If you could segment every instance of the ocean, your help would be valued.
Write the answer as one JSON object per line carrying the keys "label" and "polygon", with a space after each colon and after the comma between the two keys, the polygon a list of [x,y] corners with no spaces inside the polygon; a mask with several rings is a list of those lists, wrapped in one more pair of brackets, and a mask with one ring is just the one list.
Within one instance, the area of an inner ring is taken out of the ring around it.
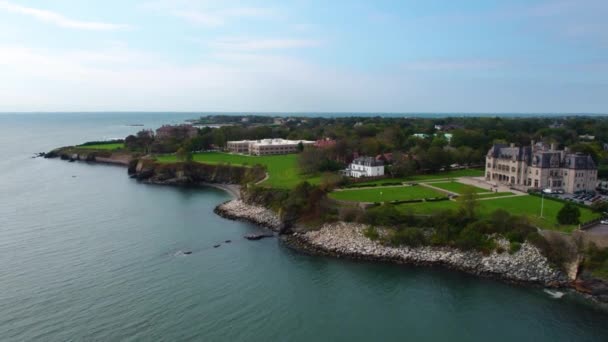
{"label": "ocean", "polygon": [[225,192],[212,188],[189,189],[139,184],[128,177],[124,168],[30,157],[35,153],[90,140],[121,138],[143,128],[156,128],[162,124],[183,122],[200,114],[116,113],[42,113],[36,114],[0,114],[0,325],[0,341],[428,341],[608,341],[608,312],[570,293],[558,299],[537,288],[516,286],[440,268],[366,263],[304,255],[288,249],[276,239],[249,241],[242,236],[260,229],[252,225],[220,218],[211,212],[216,205],[231,198]]}

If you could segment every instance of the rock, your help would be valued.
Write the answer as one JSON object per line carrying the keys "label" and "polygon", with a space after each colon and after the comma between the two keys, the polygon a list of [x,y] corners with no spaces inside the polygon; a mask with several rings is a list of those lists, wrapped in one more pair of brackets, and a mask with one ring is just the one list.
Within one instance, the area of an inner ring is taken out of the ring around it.
{"label": "rock", "polygon": [[[464,251],[447,247],[434,247],[430,246],[412,247],[402,246],[396,247],[383,245],[364,236],[363,232],[366,226],[361,224],[339,222],[325,225],[320,229],[290,236],[286,241],[290,244],[309,252],[339,257],[346,257],[358,259],[429,265],[437,264],[479,275],[495,277],[511,281],[551,285],[561,284],[562,286],[568,282],[565,275],[549,266],[549,263],[536,247],[528,243],[524,243],[519,251],[513,254],[493,252],[487,255],[474,251]],[[507,246],[509,241],[498,238],[498,246]]]}
{"label": "rock", "polygon": [[57,152],[53,151],[51,151],[47,153],[44,156],[44,158],[54,158],[58,157]]}
{"label": "rock", "polygon": [[273,212],[263,207],[248,204],[241,200],[231,200],[220,205],[215,208],[214,212],[220,216],[231,219],[251,222],[270,229],[274,231],[278,231],[282,228],[282,223],[278,216]]}
{"label": "rock", "polygon": [[253,234],[245,235],[244,238],[250,240],[260,240],[264,238],[274,237],[274,234],[268,233],[261,233],[259,234]]}
{"label": "rock", "polygon": [[231,240],[225,240],[225,243],[231,243]]}
{"label": "rock", "polygon": [[192,251],[184,251],[183,254],[188,255],[192,254]]}
{"label": "rock", "polygon": [[213,246],[213,248],[217,248],[220,247],[220,244],[217,244]]}

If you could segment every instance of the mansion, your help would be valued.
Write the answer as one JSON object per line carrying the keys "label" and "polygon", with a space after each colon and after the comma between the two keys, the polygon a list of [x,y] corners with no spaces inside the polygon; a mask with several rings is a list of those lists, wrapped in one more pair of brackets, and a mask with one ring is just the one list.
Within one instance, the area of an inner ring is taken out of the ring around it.
{"label": "mansion", "polygon": [[260,156],[263,155],[272,155],[293,153],[297,152],[300,145],[305,146],[313,145],[315,141],[297,140],[288,140],[280,138],[276,139],[246,140],[236,141],[227,141],[227,148],[229,152],[247,154]]}
{"label": "mansion", "polygon": [[377,177],[384,176],[384,161],[376,159],[372,157],[360,157],[355,159],[354,159],[347,169],[342,171],[342,174],[346,176],[355,178],[368,177]]}
{"label": "mansion", "polygon": [[592,158],[588,155],[577,153],[572,153],[566,148],[562,150],[557,150],[554,144],[548,145],[532,141],[531,146],[518,147],[514,145],[496,144],[487,152],[485,176],[486,180],[512,186],[516,188],[562,190],[569,194],[582,191],[591,191],[596,188],[597,178],[597,168]]}

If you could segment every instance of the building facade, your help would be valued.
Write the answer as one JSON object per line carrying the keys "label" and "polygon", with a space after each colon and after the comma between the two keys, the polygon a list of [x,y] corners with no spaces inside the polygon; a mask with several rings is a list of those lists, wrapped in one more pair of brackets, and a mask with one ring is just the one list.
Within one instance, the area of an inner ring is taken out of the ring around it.
{"label": "building facade", "polygon": [[384,176],[384,162],[381,160],[377,160],[372,157],[360,157],[355,159],[354,159],[347,169],[342,172],[346,176],[355,178],[368,177],[375,177]]}
{"label": "building facade", "polygon": [[183,124],[179,125],[164,125],[156,130],[156,137],[161,140],[166,139],[173,139],[182,140],[196,137],[198,134],[197,128],[189,124]]}
{"label": "building facade", "polygon": [[260,140],[253,140],[231,141],[227,141],[227,148],[230,152],[257,155],[273,155],[294,153],[298,151],[300,143],[305,146],[314,144],[314,141],[300,140],[272,139],[264,139]]}
{"label": "building facade", "polygon": [[508,145],[496,144],[488,152],[486,159],[486,165],[485,176],[486,180],[519,188],[528,189],[541,189],[562,190],[568,193],[574,193],[584,191],[591,191],[595,189],[597,184],[597,168],[592,158],[588,155],[577,153],[572,153],[566,148],[562,150],[557,150],[554,144],[550,146],[532,141],[531,146],[518,147],[513,144]]}

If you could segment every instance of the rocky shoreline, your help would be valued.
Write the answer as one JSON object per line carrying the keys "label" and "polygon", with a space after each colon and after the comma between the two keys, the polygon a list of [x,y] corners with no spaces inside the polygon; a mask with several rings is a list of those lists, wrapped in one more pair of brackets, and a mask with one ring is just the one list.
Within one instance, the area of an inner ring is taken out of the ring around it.
{"label": "rocky shoreline", "polygon": [[[351,223],[339,222],[325,225],[319,230],[282,236],[282,240],[288,247],[310,254],[369,261],[419,265],[438,265],[481,276],[494,278],[517,283],[534,284],[549,287],[566,287],[570,282],[566,275],[550,266],[548,261],[537,248],[525,242],[519,251],[512,254],[506,252],[500,253],[494,252],[488,255],[473,251],[461,251],[453,248],[424,246],[414,248],[385,246],[362,235],[366,225]],[[250,205],[240,200],[232,200],[219,205],[214,212],[225,218],[251,222],[278,231],[282,225],[278,216],[271,211],[263,207]],[[508,241],[499,242],[507,247]]]}
{"label": "rocky shoreline", "polygon": [[220,216],[229,219],[249,222],[257,225],[262,226],[277,232],[281,230],[283,224],[277,214],[266,208],[261,206],[250,205],[239,199],[235,199],[223,203],[217,206],[213,211]]}
{"label": "rocky shoreline", "polygon": [[[505,252],[501,253],[493,252],[487,256],[475,251],[462,251],[454,248],[425,246],[412,248],[404,246],[398,247],[386,246],[371,240],[364,236],[363,232],[366,226],[361,224],[339,222],[325,225],[319,230],[299,233],[283,238],[287,245],[296,249],[313,254],[360,260],[419,265],[438,265],[480,276],[493,278],[516,283],[534,284],[549,287],[563,287],[568,285],[569,281],[566,275],[550,266],[548,261],[537,248],[530,244],[524,243],[519,251],[512,254]],[[499,244],[506,245],[508,241],[504,240]]]}

